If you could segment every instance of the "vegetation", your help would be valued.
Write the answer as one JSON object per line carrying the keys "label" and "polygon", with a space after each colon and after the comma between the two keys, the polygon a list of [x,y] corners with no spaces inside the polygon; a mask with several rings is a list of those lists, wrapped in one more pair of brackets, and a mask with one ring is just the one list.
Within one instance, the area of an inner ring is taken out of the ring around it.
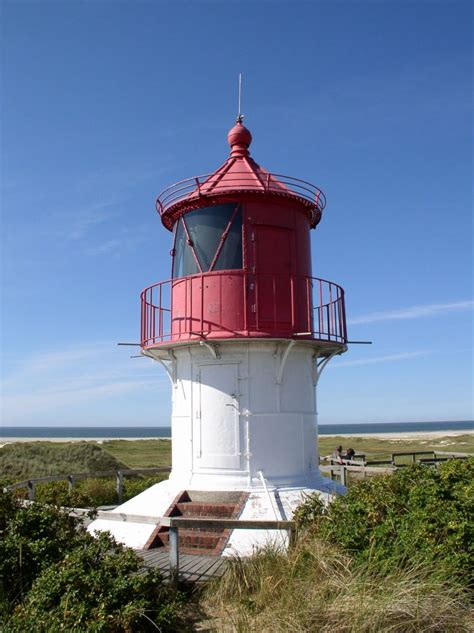
{"label": "vegetation", "polygon": [[[71,492],[66,481],[51,482],[38,485],[36,490],[35,501],[67,507],[92,507],[117,505],[117,495],[115,478],[94,478],[77,482]],[[167,473],[153,476],[134,476],[124,478],[123,493],[122,501],[125,502],[155,484],[168,477]]]}
{"label": "vegetation", "polygon": [[312,530],[322,539],[338,545],[358,563],[368,563],[381,569],[395,565],[435,563],[439,572],[443,571],[448,579],[453,572],[460,578],[474,578],[474,458],[467,460],[451,460],[442,464],[439,469],[416,466],[400,470],[390,475],[381,475],[356,483],[349,488],[347,495],[338,497],[329,505],[324,505],[318,495],[312,495],[298,510],[295,517],[300,527]]}
{"label": "vegetation", "polygon": [[[337,498],[326,507],[318,495],[308,497],[295,516],[300,530],[297,544],[287,553],[270,547],[249,559],[232,561],[223,578],[212,583],[191,607],[183,605],[182,596],[163,585],[158,572],[143,572],[139,558],[105,534],[94,540],[78,521],[60,511],[57,505],[106,505],[116,503],[115,480],[103,478],[79,481],[70,494],[67,482],[53,482],[36,487],[37,503],[22,509],[16,496],[0,492],[0,629],[7,633],[72,631],[113,632],[188,630],[191,609],[196,619],[203,608],[208,619],[200,625],[209,631],[318,632],[465,632],[474,630],[469,602],[474,566],[473,512],[474,508],[474,459],[447,461],[438,469],[416,466],[353,483],[346,496]],[[89,443],[42,444],[45,452],[37,451],[38,443],[15,445],[19,448],[0,452],[0,469],[15,464],[15,457],[26,457],[35,465],[44,460],[48,470],[24,473],[12,479],[51,474],[169,465],[171,445],[167,439]],[[381,459],[398,450],[450,450],[470,453],[472,436],[449,438],[457,444],[443,444],[444,439],[400,443],[369,438],[321,438],[321,454],[329,453],[340,443]],[[137,477],[124,479],[124,500],[131,498],[167,475],[149,478]]]}
{"label": "vegetation", "polygon": [[0,451],[0,478],[7,478],[13,483],[24,479],[59,474],[63,474],[114,470],[125,467],[125,464],[93,442],[67,442],[61,443],[40,441],[38,442],[26,442],[6,444]]}
{"label": "vegetation", "polygon": [[117,459],[125,463],[131,468],[164,467],[169,467],[171,464],[171,441],[167,439],[148,439],[144,440],[112,440],[103,442],[102,447]]}
{"label": "vegetation", "polygon": [[[113,470],[122,467],[132,468],[167,467],[171,466],[171,441],[166,439],[148,439],[144,440],[115,440],[105,441],[100,444],[93,442],[26,442],[7,444],[0,450],[0,479],[7,477],[12,483],[23,479],[48,475]],[[474,454],[474,435],[449,436],[432,439],[383,439],[364,437],[320,436],[319,441],[320,455],[332,454],[336,446],[353,447],[356,451],[365,453],[372,459],[387,459],[393,451],[439,450],[469,453]]]}
{"label": "vegetation", "polygon": [[181,621],[182,597],[163,585],[158,571],[140,572],[141,561],[134,552],[118,544],[106,533],[95,539],[90,536],[80,522],[54,507],[36,504],[21,509],[19,499],[0,491],[0,627],[6,633],[51,633],[62,631],[120,632],[143,631],[170,631],[183,630]]}
{"label": "vegetation", "polygon": [[352,447],[358,453],[365,453],[369,459],[382,460],[390,458],[392,452],[405,451],[447,451],[474,454],[474,435],[470,434],[456,436],[442,436],[430,439],[426,438],[409,437],[400,439],[356,436],[352,437],[332,436],[319,436],[319,442],[320,456],[331,455],[339,444],[345,448]]}
{"label": "vegetation", "polygon": [[436,577],[435,571],[427,567],[394,568],[383,574],[365,566],[354,566],[353,561],[338,548],[306,534],[288,554],[274,549],[264,550],[246,561],[236,559],[231,562],[222,579],[216,580],[206,588],[203,603],[209,619],[207,630],[235,632],[257,631],[261,633],[306,633],[310,631],[321,633],[375,633],[384,631],[394,633],[419,633],[425,631],[444,633],[452,632],[460,633],[469,631],[469,608],[464,589]]}
{"label": "vegetation", "polygon": [[346,496],[337,498],[327,507],[317,495],[311,496],[295,515],[300,528],[298,543],[288,554],[270,547],[249,559],[233,561],[221,580],[214,582],[206,591],[202,601],[210,619],[209,629],[218,631],[301,632],[367,632],[472,631],[474,627],[470,605],[473,558],[473,483],[474,459],[467,461],[448,461],[437,470],[421,466],[401,470],[392,475],[381,475],[353,484]]}

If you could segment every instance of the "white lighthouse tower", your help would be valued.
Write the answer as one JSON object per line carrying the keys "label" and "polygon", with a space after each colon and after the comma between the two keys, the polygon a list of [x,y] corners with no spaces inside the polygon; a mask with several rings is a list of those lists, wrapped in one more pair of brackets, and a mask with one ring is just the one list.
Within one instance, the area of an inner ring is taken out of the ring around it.
{"label": "white lighthouse tower", "polygon": [[[156,485],[121,506],[116,511],[160,517],[180,515],[225,516],[246,519],[289,519],[306,491],[328,491],[334,484],[321,476],[318,469],[316,389],[320,372],[331,358],[347,350],[344,290],[335,283],[312,277],[310,231],[320,222],[326,199],[318,187],[296,178],[270,173],[258,165],[250,156],[251,134],[239,118],[229,133],[230,156],[214,174],[190,178],[165,189],[156,202],[163,226],[173,233],[172,277],[142,291],[141,352],[166,368],[172,385],[172,469],[169,480]],[[99,520],[93,523],[92,529],[108,529],[121,541],[138,548],[166,546],[166,529],[148,525]],[[263,531],[234,530],[232,534],[209,539],[209,548],[215,555],[245,554],[269,536]],[[194,547],[191,534],[183,547]],[[202,550],[204,538],[197,544]]]}

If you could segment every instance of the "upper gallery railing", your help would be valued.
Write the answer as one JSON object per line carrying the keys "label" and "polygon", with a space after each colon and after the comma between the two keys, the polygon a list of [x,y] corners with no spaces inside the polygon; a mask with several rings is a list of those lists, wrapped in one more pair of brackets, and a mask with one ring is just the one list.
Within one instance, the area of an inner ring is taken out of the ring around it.
{"label": "upper gallery railing", "polygon": [[203,196],[219,195],[236,191],[254,193],[269,193],[287,196],[295,196],[314,207],[318,212],[322,212],[326,204],[325,194],[316,186],[306,181],[289,176],[279,174],[263,173],[257,177],[254,173],[239,173],[234,175],[227,173],[220,180],[217,174],[208,174],[194,177],[180,181],[164,189],[157,198],[156,207],[158,212],[161,216],[176,204],[185,200],[192,202]]}

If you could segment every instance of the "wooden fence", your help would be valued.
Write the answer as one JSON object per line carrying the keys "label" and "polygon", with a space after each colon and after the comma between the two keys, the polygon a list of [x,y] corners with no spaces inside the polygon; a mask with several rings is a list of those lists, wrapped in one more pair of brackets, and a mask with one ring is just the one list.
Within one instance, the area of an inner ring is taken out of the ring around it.
{"label": "wooden fence", "polygon": [[123,486],[124,478],[128,476],[161,473],[169,473],[171,468],[166,468],[119,469],[115,470],[85,473],[47,476],[25,480],[5,487],[4,489],[10,491],[26,488],[28,492],[28,498],[31,502],[35,500],[35,489],[37,485],[57,481],[67,481],[69,485],[69,490],[72,491],[76,483],[81,480],[96,478],[115,478],[116,482],[117,502],[121,505],[123,498]]}

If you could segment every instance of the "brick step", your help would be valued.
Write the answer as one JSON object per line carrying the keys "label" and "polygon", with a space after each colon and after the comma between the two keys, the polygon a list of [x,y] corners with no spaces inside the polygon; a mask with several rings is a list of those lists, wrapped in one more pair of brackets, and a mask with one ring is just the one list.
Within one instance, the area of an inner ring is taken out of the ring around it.
{"label": "brick step", "polygon": [[183,516],[205,518],[231,518],[235,510],[235,504],[225,503],[221,504],[211,503],[202,503],[192,502],[180,502],[175,505],[175,507],[179,512]]}
{"label": "brick step", "polygon": [[[196,519],[214,519],[237,518],[248,497],[248,493],[238,492],[183,491],[178,494],[165,513],[164,517],[186,517]],[[214,556],[220,555],[231,532],[230,530],[219,528],[209,528],[204,526],[200,528],[179,528],[179,538],[180,552],[194,554],[203,553]],[[159,526],[152,533],[146,544],[145,549],[162,548],[169,549],[169,535],[167,526]]]}
{"label": "brick step", "polygon": [[[180,529],[178,533],[179,535],[179,543],[180,547],[191,548],[197,548],[211,550],[215,548],[218,544],[223,533],[222,529],[219,533],[209,531],[190,529]],[[161,540],[162,546],[167,547],[169,544],[169,532],[161,532],[159,535],[159,539]]]}

